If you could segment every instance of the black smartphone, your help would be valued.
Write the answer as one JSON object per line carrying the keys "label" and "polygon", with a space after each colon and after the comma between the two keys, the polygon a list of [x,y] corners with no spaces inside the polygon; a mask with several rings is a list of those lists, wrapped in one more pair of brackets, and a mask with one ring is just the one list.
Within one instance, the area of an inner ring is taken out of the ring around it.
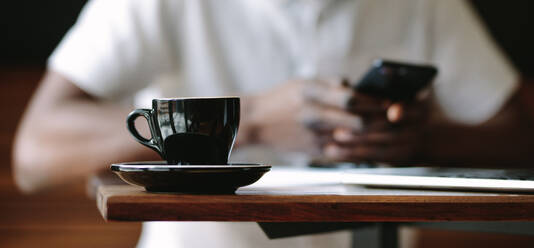
{"label": "black smartphone", "polygon": [[359,92],[371,95],[378,97],[390,99],[396,101],[408,101],[414,99],[418,92],[431,84],[438,72],[437,68],[431,65],[415,64],[403,63],[379,59],[374,61],[369,71],[354,85],[354,89]]}

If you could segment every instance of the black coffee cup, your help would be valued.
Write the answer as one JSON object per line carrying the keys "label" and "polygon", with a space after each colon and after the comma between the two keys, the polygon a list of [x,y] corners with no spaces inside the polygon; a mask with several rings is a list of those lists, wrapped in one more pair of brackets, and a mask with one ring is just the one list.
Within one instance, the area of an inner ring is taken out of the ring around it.
{"label": "black coffee cup", "polygon": [[[238,129],[240,116],[240,99],[236,97],[216,97],[212,98],[188,98],[152,99],[152,109],[136,109],[127,116],[127,127],[134,138],[140,143],[158,152],[169,164],[190,165],[226,165],[234,143]],[[141,115],[148,121],[151,135],[150,139],[142,137],[135,127],[134,120]]]}

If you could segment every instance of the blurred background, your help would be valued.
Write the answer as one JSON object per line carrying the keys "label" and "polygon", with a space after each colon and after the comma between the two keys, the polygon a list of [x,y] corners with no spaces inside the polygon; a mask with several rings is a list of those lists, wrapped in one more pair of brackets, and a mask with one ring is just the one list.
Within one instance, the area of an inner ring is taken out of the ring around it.
{"label": "blurred background", "polygon": [[[29,99],[44,71],[47,58],[70,26],[74,23],[79,12],[86,1],[80,0],[60,1],[56,0],[40,1],[20,0],[16,1],[3,1],[0,5],[0,85],[1,116],[0,129],[0,247],[134,247],[140,231],[140,223],[105,223],[98,213],[94,199],[90,198],[86,192],[86,181],[31,195],[23,195],[19,193],[13,183],[11,172],[11,147],[16,126]],[[523,76],[526,82],[534,79],[533,43],[534,17],[534,2],[530,0],[503,1],[495,0],[474,0],[470,1],[488,27],[494,38]],[[444,233],[426,230],[428,240]],[[421,244],[426,242],[424,237]]]}
{"label": "blurred background", "polygon": [[57,1],[37,1],[23,0],[21,1],[3,1],[0,5],[0,25],[2,34],[0,40],[0,98],[2,115],[0,125],[0,247],[135,247],[141,228],[141,223],[106,223],[100,215],[96,207],[96,201],[90,198],[86,191],[86,182],[81,182],[44,192],[28,195],[21,194],[14,185],[11,172],[11,147],[16,126],[24,110],[44,71],[47,58],[69,28],[73,25],[86,0]]}

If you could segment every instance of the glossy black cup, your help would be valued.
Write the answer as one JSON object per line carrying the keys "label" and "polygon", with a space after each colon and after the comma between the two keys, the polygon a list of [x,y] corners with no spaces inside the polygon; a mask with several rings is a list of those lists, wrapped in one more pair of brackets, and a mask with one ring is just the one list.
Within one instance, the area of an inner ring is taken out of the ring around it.
{"label": "glossy black cup", "polygon": [[[152,109],[136,109],[127,116],[127,126],[129,131],[138,142],[158,152],[169,164],[190,165],[226,165],[234,143],[238,129],[240,116],[240,99],[236,97],[219,97],[215,98],[188,98],[156,99],[152,100]],[[148,122],[151,134],[151,139],[143,138],[135,127],[135,119],[142,115]]]}

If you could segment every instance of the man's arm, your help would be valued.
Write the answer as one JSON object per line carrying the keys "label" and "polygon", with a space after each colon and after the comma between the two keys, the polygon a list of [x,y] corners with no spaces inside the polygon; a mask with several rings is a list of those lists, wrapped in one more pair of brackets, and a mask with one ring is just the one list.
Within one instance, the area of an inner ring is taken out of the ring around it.
{"label": "man's arm", "polygon": [[[28,192],[82,178],[99,170],[105,169],[113,162],[161,159],[157,153],[137,143],[128,133],[125,123],[125,119],[130,109],[108,102],[92,98],[58,73],[48,71],[24,116],[16,136],[14,154],[14,170],[16,182],[21,189]],[[290,80],[275,88],[257,95],[241,97],[241,120],[236,145],[243,146],[254,144],[261,144],[287,151],[299,151],[314,152],[320,144],[313,132],[340,126],[353,130],[361,128],[360,118],[343,110],[353,94],[352,90],[342,87],[340,79],[328,80]],[[148,133],[146,124],[140,128],[141,133]]]}
{"label": "man's arm", "polygon": [[534,144],[534,114],[533,107],[534,87],[527,83],[523,83],[518,91],[496,115],[486,122],[476,126],[455,125],[450,123],[431,123],[426,130],[427,136],[425,161],[446,165],[458,165],[481,166],[485,167],[492,166],[527,167],[531,167],[534,159],[531,155]]}
{"label": "man's arm", "polygon": [[[534,145],[534,105],[532,100],[534,95],[534,87],[527,84],[523,85],[495,116],[483,123],[476,125],[465,125],[446,121],[442,118],[432,118],[435,112],[429,113],[426,101],[419,101],[408,104],[403,103],[390,105],[386,108],[380,109],[374,114],[376,122],[371,119],[367,121],[368,127],[361,131],[336,128],[333,133],[331,142],[326,145],[324,153],[328,159],[346,161],[373,161],[407,165],[420,163],[444,166],[495,167],[530,167],[534,159],[531,155],[531,150]],[[431,121],[424,121],[428,113]],[[355,107],[359,104],[356,100]]]}
{"label": "man's arm", "polygon": [[48,71],[32,99],[19,127],[15,140],[13,162],[15,180],[20,189],[26,192],[31,192],[49,186],[79,179],[90,174],[108,167],[111,162],[115,162],[139,160],[157,160],[159,155],[135,142],[129,135],[125,126],[125,119],[130,109],[109,102],[105,102],[92,98],[62,76],[56,72]]}

